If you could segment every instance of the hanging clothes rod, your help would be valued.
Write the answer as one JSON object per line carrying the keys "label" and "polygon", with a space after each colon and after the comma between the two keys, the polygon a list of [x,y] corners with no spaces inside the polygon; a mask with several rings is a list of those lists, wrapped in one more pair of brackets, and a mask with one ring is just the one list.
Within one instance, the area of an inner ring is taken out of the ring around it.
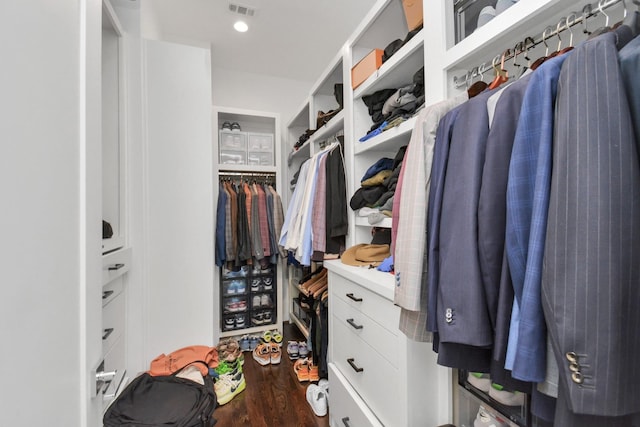
{"label": "hanging clothes rod", "polygon": [[274,178],[277,174],[274,172],[249,172],[227,171],[219,171],[219,176],[224,177],[253,177]]}
{"label": "hanging clothes rod", "polygon": [[[481,76],[487,71],[508,60],[517,58],[519,54],[525,54],[531,49],[541,44],[545,44],[548,50],[547,41],[557,35],[560,47],[561,41],[559,34],[578,24],[583,24],[583,33],[590,34],[586,24],[587,20],[601,13],[605,15],[608,24],[609,17],[602,11],[608,8],[619,3],[623,4],[625,8],[625,18],[627,13],[625,0],[600,0],[593,4],[587,4],[583,7],[582,12],[572,12],[568,16],[562,17],[555,27],[549,26],[535,38],[530,37],[526,37],[524,41],[518,42],[513,49],[508,48],[502,53],[496,56],[490,62],[484,62],[468,71],[464,76],[453,76],[454,87],[457,89],[470,85],[474,78]],[[571,33],[570,45],[573,40],[573,34]],[[634,4],[640,4],[636,0],[632,0]]]}

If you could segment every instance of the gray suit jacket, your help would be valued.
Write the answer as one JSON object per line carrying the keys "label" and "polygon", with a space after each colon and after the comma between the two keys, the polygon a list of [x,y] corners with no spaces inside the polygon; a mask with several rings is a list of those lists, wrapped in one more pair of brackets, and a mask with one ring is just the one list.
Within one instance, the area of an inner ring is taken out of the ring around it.
{"label": "gray suit jacket", "polygon": [[567,410],[575,414],[614,417],[640,411],[640,231],[640,171],[628,105],[619,70],[616,43],[617,33],[607,33],[581,45],[564,63],[559,82],[554,137],[552,179],[542,282],[542,302],[549,333],[560,372],[558,412],[556,416],[557,425],[585,425],[585,416],[572,419]]}

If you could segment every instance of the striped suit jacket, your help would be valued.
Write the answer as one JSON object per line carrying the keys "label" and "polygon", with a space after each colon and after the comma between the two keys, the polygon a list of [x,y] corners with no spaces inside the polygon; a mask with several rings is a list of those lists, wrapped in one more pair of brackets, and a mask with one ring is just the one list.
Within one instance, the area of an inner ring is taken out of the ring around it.
{"label": "striped suit jacket", "polygon": [[568,410],[581,419],[572,423],[568,414],[556,413],[556,425],[586,425],[584,415],[614,417],[640,411],[640,276],[640,171],[627,99],[622,83],[616,47],[617,33],[610,32],[584,43],[565,61],[559,78],[554,136],[553,159],[547,231],[542,278],[542,302],[549,333],[560,372],[558,411]]}

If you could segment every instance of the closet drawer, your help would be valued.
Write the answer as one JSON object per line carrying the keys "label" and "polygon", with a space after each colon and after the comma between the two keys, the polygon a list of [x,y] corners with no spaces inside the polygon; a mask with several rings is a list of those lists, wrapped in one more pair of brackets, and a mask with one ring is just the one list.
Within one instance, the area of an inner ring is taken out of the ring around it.
{"label": "closet drawer", "polygon": [[248,154],[248,165],[256,165],[269,166],[273,166],[273,159],[274,157],[272,152],[251,152],[251,150]]}
{"label": "closet drawer", "polygon": [[399,333],[398,326],[400,309],[390,301],[371,291],[349,280],[339,276],[335,276],[336,280],[331,280],[331,286],[329,287],[334,296],[343,301],[348,305],[360,311],[381,325],[394,335]]}
{"label": "closet drawer", "polygon": [[102,256],[103,261],[102,282],[103,286],[115,279],[121,276],[129,271],[131,262],[131,248],[124,248]]}
{"label": "closet drawer", "polygon": [[126,373],[126,358],[125,337],[123,336],[116,340],[112,348],[104,355],[104,372],[116,372],[115,377],[107,385],[103,386],[101,392],[105,403],[104,407],[106,408],[115,398],[118,394],[126,385],[127,378]]}
{"label": "closet drawer", "polygon": [[124,280],[122,275],[103,286],[102,299],[102,306],[105,306],[122,292],[124,288]]}
{"label": "closet drawer", "polygon": [[114,344],[123,334],[125,323],[125,300],[124,295],[122,292],[103,307],[103,327],[101,332],[103,339],[103,352],[106,353],[112,348]]}
{"label": "closet drawer", "polygon": [[219,146],[221,151],[225,150],[238,151],[245,151],[247,148],[247,140],[246,133],[239,132],[225,131],[221,130],[219,134]]}
{"label": "closet drawer", "polygon": [[398,345],[398,337],[376,322],[371,318],[355,308],[350,306],[340,298],[335,298],[332,302],[332,310],[335,320],[343,325],[350,333],[368,343],[395,367],[399,364]]}
{"label": "closet drawer", "polygon": [[383,427],[375,416],[348,383],[348,382],[340,373],[333,363],[329,363],[329,382],[330,386],[329,401],[329,407],[330,425],[334,427]]}
{"label": "closet drawer", "polygon": [[394,420],[402,419],[402,404],[396,400],[403,396],[402,387],[406,386],[401,380],[397,367],[393,365],[382,356],[373,348],[359,337],[350,332],[348,328],[334,316],[332,340],[334,357],[332,361],[369,407],[384,424],[391,426],[395,425]]}

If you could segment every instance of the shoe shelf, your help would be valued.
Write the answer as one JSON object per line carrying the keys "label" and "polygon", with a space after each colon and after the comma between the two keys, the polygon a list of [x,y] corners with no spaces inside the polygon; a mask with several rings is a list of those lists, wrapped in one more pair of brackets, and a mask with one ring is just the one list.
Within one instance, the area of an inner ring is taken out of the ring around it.
{"label": "shoe shelf", "polygon": [[345,113],[343,109],[335,116],[324,125],[318,129],[316,131],[310,138],[310,143],[315,144],[324,141],[335,135],[339,131],[343,129],[344,125],[344,121]]}
{"label": "shoe shelf", "polygon": [[458,372],[459,398],[459,402],[460,410],[458,414],[460,425],[473,426],[475,418],[481,404],[486,412],[499,418],[503,421],[508,423],[510,427],[532,427],[531,416],[529,409],[530,405],[529,396],[525,395],[524,405],[515,406],[508,406],[494,399],[487,393],[475,387],[467,381],[468,372],[462,370]]}
{"label": "shoe shelf", "polygon": [[277,321],[277,267],[272,264],[267,270],[253,269],[243,266],[238,272],[227,272],[221,271],[221,329],[223,334],[253,328],[263,328],[269,325],[275,325]]}

